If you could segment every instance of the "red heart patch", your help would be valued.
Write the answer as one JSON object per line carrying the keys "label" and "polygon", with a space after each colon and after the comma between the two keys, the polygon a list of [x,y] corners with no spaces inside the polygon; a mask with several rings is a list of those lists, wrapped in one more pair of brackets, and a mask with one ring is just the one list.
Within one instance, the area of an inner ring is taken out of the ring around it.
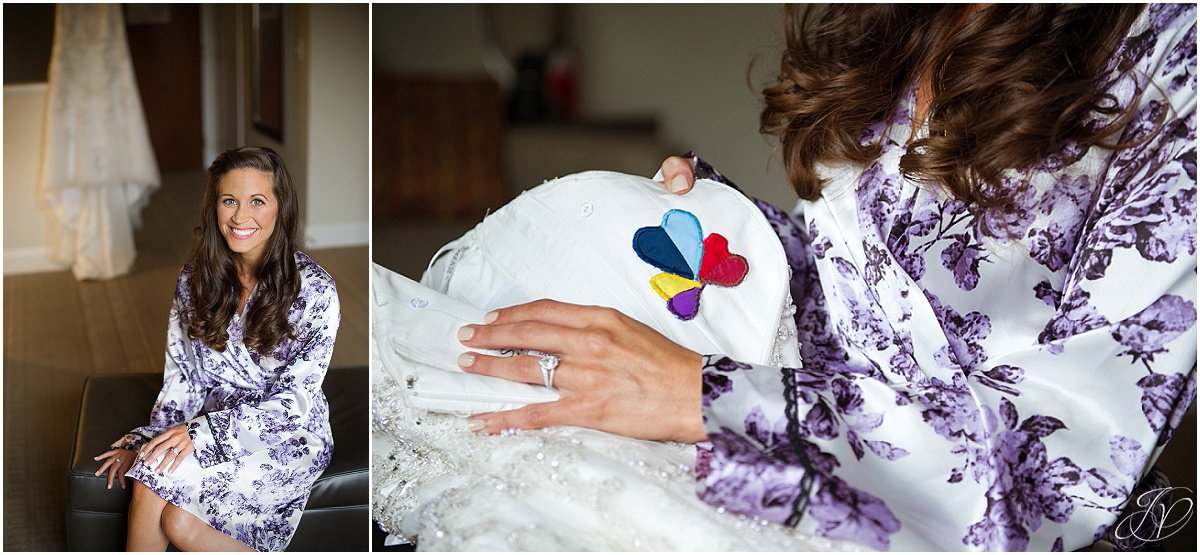
{"label": "red heart patch", "polygon": [[729,253],[728,240],[720,234],[712,233],[703,241],[703,254],[699,282],[727,287],[732,287],[740,284],[748,273],[748,262],[744,256]]}

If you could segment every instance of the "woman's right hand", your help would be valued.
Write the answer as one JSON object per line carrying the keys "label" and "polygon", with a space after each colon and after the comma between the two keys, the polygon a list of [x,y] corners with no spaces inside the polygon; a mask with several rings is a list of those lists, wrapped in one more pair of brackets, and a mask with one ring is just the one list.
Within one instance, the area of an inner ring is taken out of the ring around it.
{"label": "woman's right hand", "polygon": [[119,477],[119,481],[122,489],[126,488],[126,480],[125,473],[131,468],[135,461],[137,456],[136,452],[125,449],[111,449],[93,459],[98,461],[103,460],[104,462],[97,471],[95,475],[99,476],[107,470],[108,474],[107,487],[111,489],[115,478]]}
{"label": "woman's right hand", "polygon": [[692,163],[689,159],[679,156],[671,156],[664,161],[661,167],[664,189],[668,192],[681,195],[688,193],[692,188],[694,184],[694,171]]}

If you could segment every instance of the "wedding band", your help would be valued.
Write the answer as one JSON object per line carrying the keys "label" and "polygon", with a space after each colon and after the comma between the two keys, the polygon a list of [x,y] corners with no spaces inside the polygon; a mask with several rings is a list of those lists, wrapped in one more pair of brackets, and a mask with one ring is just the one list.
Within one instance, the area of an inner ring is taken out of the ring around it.
{"label": "wedding band", "polygon": [[178,454],[179,451],[176,448],[172,447],[168,447],[168,451],[169,451],[175,454]]}
{"label": "wedding band", "polygon": [[114,461],[119,464],[122,463],[122,459],[118,458]]}
{"label": "wedding band", "polygon": [[559,355],[542,353],[538,362],[542,375],[545,388],[554,389],[553,382],[555,373],[560,360]]}

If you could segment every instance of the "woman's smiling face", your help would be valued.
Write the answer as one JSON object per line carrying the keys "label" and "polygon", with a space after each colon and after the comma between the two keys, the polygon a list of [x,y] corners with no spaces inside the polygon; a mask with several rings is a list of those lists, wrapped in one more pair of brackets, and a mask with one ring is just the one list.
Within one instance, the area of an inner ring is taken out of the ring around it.
{"label": "woman's smiling face", "polygon": [[218,184],[217,223],[229,247],[241,260],[252,268],[260,261],[275,225],[278,207],[274,193],[271,174],[253,169],[234,169],[223,176]]}

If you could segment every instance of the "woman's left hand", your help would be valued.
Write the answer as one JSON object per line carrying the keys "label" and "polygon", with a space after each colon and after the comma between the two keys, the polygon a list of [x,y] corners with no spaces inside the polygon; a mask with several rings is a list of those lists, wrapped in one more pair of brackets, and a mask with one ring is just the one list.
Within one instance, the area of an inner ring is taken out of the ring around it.
{"label": "woman's left hand", "polygon": [[[560,355],[553,382],[561,397],[557,402],[529,405],[515,410],[474,415],[469,424],[472,430],[495,434],[506,428],[531,429],[554,425],[570,425],[591,428],[635,438],[695,442],[706,439],[701,413],[701,356],[675,343],[649,327],[613,309],[575,305],[548,300],[541,300],[490,312],[488,324],[465,326],[459,330],[459,340],[469,347],[489,349],[529,349]],[[459,357],[459,365],[468,372],[534,384],[544,384],[538,356],[493,357],[470,351]]]}
{"label": "woman's left hand", "polygon": [[172,474],[185,458],[195,450],[187,430],[187,425],[183,424],[168,429],[145,444],[139,453],[139,457],[151,464],[161,456],[162,460],[154,470],[160,473],[170,465],[167,471]]}
{"label": "woman's left hand", "polygon": [[103,461],[95,474],[98,477],[107,472],[107,489],[112,489],[114,479],[118,479],[122,489],[126,489],[126,478],[125,474],[132,466],[137,455],[131,450],[113,447],[106,452],[93,458],[97,461]]}

